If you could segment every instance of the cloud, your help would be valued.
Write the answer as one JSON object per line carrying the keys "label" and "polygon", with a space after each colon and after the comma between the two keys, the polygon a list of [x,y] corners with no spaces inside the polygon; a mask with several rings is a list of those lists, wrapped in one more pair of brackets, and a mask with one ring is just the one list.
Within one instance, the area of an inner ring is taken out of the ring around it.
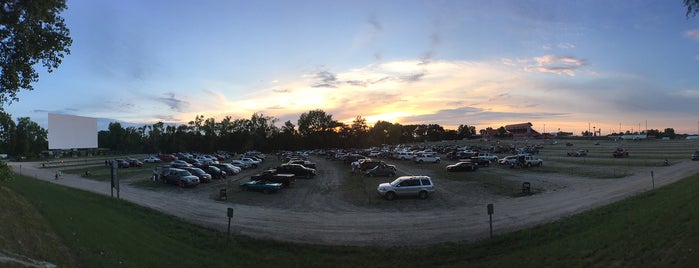
{"label": "cloud", "polygon": [[291,91],[288,89],[273,89],[272,91],[276,93],[288,93]]}
{"label": "cloud", "polygon": [[338,81],[336,75],[328,71],[321,71],[315,74],[316,79],[320,80],[320,82],[314,84],[312,87],[321,88],[336,88],[337,86]]}
{"label": "cloud", "polygon": [[416,82],[421,80],[425,75],[424,73],[417,73],[419,74],[415,74],[403,76],[399,79],[405,82]]}
{"label": "cloud", "polygon": [[589,64],[584,60],[568,56],[549,55],[545,55],[545,56],[533,58],[529,65],[525,67],[525,70],[530,71],[535,71],[549,73],[561,74],[565,74],[569,76],[575,76],[575,71]]}
{"label": "cloud", "polygon": [[383,27],[382,26],[380,22],[376,16],[373,15],[368,18],[367,23],[371,26],[374,31],[381,31]]}
{"label": "cloud", "polygon": [[696,41],[699,41],[699,29],[693,29],[685,32],[684,35],[687,38],[692,39]]}
{"label": "cloud", "polygon": [[189,106],[189,102],[176,98],[175,94],[173,93],[165,93],[166,97],[160,97],[156,98],[156,100],[167,105],[170,109],[171,110],[178,112],[182,112]]}

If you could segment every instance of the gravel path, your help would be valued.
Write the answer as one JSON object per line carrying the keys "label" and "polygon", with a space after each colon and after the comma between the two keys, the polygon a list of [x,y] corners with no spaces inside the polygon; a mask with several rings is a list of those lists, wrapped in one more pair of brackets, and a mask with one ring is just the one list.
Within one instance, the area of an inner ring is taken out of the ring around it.
{"label": "gravel path", "polygon": [[[341,200],[337,190],[343,170],[333,169],[323,170],[323,179],[316,182],[302,180],[297,183],[311,185],[294,190],[295,201],[312,202],[302,208],[289,204],[289,208],[236,204],[211,200],[210,195],[195,191],[181,190],[162,192],[139,188],[125,184],[121,185],[121,198],[173,215],[198,224],[225,231],[228,219],[226,213],[228,207],[234,208],[233,229],[237,233],[253,237],[304,243],[342,245],[414,245],[453,241],[472,241],[486,238],[489,234],[486,206],[489,202],[494,204],[493,226],[495,235],[549,222],[618,200],[651,189],[651,170],[655,175],[655,187],[659,187],[699,172],[697,162],[683,161],[668,167],[633,168],[634,175],[619,179],[596,179],[574,178],[554,174],[544,180],[559,186],[553,190],[531,196],[515,198],[480,195],[464,203],[452,202],[433,208],[421,205],[414,210],[389,211],[368,207],[358,207]],[[54,183],[110,196],[110,183],[85,179],[75,175],[65,174],[58,181],[53,178],[55,170],[40,168],[40,163],[9,163],[16,172]]]}

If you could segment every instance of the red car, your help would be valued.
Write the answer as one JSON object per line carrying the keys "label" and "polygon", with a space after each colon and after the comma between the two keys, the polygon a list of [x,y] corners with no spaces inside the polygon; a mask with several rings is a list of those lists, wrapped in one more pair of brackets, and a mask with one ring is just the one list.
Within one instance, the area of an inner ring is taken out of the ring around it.
{"label": "red car", "polygon": [[157,157],[163,161],[169,162],[174,161],[179,159],[175,156],[171,154],[158,154]]}

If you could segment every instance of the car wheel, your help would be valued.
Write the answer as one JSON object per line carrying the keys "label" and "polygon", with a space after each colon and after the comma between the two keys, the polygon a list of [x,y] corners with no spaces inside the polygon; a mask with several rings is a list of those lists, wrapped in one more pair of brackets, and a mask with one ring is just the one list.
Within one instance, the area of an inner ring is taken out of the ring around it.
{"label": "car wheel", "polygon": [[428,197],[428,193],[425,191],[421,191],[418,193],[418,197],[421,199],[426,199]]}
{"label": "car wheel", "polygon": [[440,161],[440,159],[438,159],[434,162],[437,163],[441,162]]}
{"label": "car wheel", "polygon": [[395,197],[395,193],[393,192],[387,192],[385,195],[385,199],[388,200],[393,200]]}
{"label": "car wheel", "polygon": [[527,163],[527,167],[531,167],[533,165],[531,163]]}
{"label": "car wheel", "polygon": [[422,164],[423,162],[423,160],[419,160],[418,163]]}

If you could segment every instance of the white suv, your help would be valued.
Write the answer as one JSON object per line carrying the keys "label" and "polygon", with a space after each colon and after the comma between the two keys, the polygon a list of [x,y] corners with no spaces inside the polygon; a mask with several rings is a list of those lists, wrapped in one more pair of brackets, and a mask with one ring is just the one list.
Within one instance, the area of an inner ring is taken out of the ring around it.
{"label": "white suv", "polygon": [[421,199],[426,199],[429,195],[435,191],[431,178],[427,176],[402,176],[389,183],[382,183],[378,185],[377,192],[387,200],[392,200],[397,196],[417,196]]}
{"label": "white suv", "polygon": [[430,162],[435,163],[439,163],[441,159],[437,156],[433,154],[423,154],[421,153],[414,156],[413,161],[416,163]]}

